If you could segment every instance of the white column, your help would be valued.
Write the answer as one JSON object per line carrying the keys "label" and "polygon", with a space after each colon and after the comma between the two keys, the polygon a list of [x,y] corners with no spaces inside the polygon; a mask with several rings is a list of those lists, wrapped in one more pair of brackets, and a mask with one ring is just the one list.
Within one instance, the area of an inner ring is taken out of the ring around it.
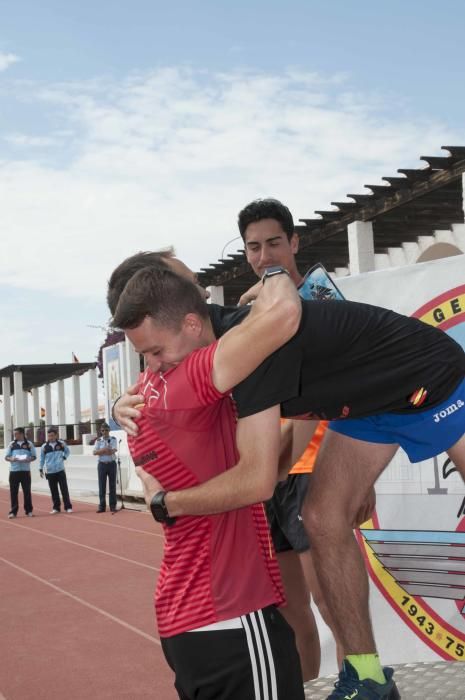
{"label": "white column", "polygon": [[81,420],[81,408],[80,385],[80,379],[79,375],[73,375],[72,378],[73,405],[74,409],[74,439],[78,440],[80,437],[79,425]]}
{"label": "white column", "polygon": [[96,421],[98,418],[98,396],[97,373],[96,369],[89,370],[90,394],[90,404],[91,426],[91,433],[96,434],[97,430]]}
{"label": "white column", "polygon": [[126,368],[126,388],[136,382],[140,371],[140,358],[139,353],[136,352],[131,342],[126,338],[125,344]]}
{"label": "white column", "polygon": [[64,380],[61,379],[56,382],[57,386],[58,396],[58,407],[59,439],[66,439],[67,436],[66,431],[66,418],[65,395]]}
{"label": "white column", "polygon": [[45,411],[46,413],[45,418],[46,430],[53,425],[52,404],[51,395],[51,385],[47,383],[44,387],[45,397]]}
{"label": "white column", "polygon": [[22,371],[14,371],[13,375],[14,387],[14,427],[24,427],[24,399],[23,392]]}
{"label": "white column", "polygon": [[211,286],[206,288],[210,293],[209,303],[214,303],[220,305],[224,305],[224,290],[223,286]]}
{"label": "white column", "polygon": [[125,341],[122,341],[117,344],[119,355],[119,363],[120,371],[119,375],[120,391],[121,394],[124,393],[128,386],[127,379],[127,366],[125,345],[126,345]]}
{"label": "white column", "polygon": [[38,441],[38,434],[40,426],[40,412],[39,391],[39,387],[34,387],[32,390],[33,415],[34,433],[33,431],[34,441]]}
{"label": "white column", "polygon": [[4,444],[5,446],[13,440],[11,413],[11,400],[10,381],[10,377],[2,377],[2,393],[3,403],[4,425]]}
{"label": "white column", "polygon": [[348,238],[349,250],[350,274],[357,274],[374,270],[375,268],[373,227],[371,222],[356,221],[348,225]]}
{"label": "white column", "polygon": [[29,422],[29,395],[27,391],[23,391],[24,411],[24,424],[25,430],[28,426]]}

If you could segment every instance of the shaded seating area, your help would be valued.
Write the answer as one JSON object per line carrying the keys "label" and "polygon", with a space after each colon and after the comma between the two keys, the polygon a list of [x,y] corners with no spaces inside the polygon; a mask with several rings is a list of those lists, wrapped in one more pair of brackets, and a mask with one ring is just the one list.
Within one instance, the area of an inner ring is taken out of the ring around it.
{"label": "shaded seating area", "polygon": [[[4,444],[8,444],[12,438],[12,431],[15,426],[27,427],[32,423],[30,439],[36,442],[42,441],[47,428],[52,425],[58,425],[60,439],[82,442],[82,434],[86,432],[95,433],[98,419],[97,362],[83,363],[68,363],[9,365],[0,370],[1,383],[0,392],[2,397],[4,416]],[[89,383],[90,407],[90,417],[88,429],[81,422],[81,377],[87,374]],[[65,380],[71,380],[72,398],[74,420],[68,422],[65,397]],[[57,400],[57,413],[53,414],[52,407],[52,387],[56,384]],[[72,435],[68,435],[69,429],[68,423],[72,423]]]}

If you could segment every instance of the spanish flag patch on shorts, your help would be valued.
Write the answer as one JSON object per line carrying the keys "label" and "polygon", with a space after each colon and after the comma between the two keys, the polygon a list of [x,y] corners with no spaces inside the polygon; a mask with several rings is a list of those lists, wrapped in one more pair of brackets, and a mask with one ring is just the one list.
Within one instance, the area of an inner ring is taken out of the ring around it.
{"label": "spanish flag patch on shorts", "polygon": [[422,405],[426,399],[428,392],[423,386],[413,392],[411,396],[410,396],[408,400],[413,406],[418,407]]}

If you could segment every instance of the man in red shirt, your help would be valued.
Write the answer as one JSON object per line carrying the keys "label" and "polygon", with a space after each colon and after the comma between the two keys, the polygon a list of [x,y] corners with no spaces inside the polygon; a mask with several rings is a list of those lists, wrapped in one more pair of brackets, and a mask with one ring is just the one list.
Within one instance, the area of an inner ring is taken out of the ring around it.
{"label": "man in red shirt", "polygon": [[[191,488],[213,478],[223,496],[223,506],[216,515],[186,516],[175,520],[167,516],[162,491],[151,501],[153,516],[164,523],[166,541],[164,558],[156,590],[157,620],[164,653],[176,676],[175,684],[180,698],[253,698],[257,700],[304,700],[303,684],[293,632],[275,607],[283,602],[281,580],[261,501],[272,493],[278,471],[279,435],[242,458],[249,473],[263,461],[274,465],[274,475],[263,479],[254,505],[250,506],[250,488],[238,482],[234,493],[223,485],[231,482],[228,470],[241,460],[241,446],[249,430],[259,431],[264,414],[245,419],[236,435],[236,420],[229,390],[244,378],[271,352],[292,337],[298,327],[300,312],[299,296],[288,293],[288,302],[282,303],[282,291],[292,284],[285,274],[269,279],[249,318],[233,334],[216,341],[209,319],[195,285],[166,269],[141,270],[130,282],[131,302],[124,306],[124,292],[115,313],[114,324],[124,329],[136,349],[145,356],[148,366],[138,384],[144,399],[138,438],[128,438],[134,463],[159,481],[165,491]],[[240,364],[236,361],[238,343],[247,342],[253,324],[254,337],[259,327],[261,337]],[[228,510],[228,499],[236,505],[241,488],[245,495],[242,509]],[[270,412],[279,422],[279,410],[263,411],[269,421]]]}

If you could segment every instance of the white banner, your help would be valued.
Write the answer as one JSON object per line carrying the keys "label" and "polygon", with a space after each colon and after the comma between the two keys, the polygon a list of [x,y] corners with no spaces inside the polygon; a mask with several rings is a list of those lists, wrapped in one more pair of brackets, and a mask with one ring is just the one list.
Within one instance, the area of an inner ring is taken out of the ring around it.
{"label": "white banner", "polygon": [[[465,486],[446,454],[424,462],[412,465],[405,454],[400,450],[378,482],[376,516],[363,527],[359,539],[371,577],[371,607],[376,639],[383,664],[435,660],[465,660]],[[442,329],[465,347],[465,256],[461,255],[437,261],[339,279],[337,283],[346,298],[391,308],[407,315],[415,316]],[[336,671],[330,636],[322,629],[323,652],[322,675]]]}

